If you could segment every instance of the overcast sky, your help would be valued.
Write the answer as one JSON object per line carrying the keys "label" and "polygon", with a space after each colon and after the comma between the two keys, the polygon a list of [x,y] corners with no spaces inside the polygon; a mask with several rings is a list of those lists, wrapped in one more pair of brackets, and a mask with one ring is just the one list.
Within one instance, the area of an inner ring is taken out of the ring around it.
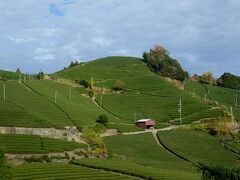
{"label": "overcast sky", "polygon": [[172,57],[176,58],[182,65],[185,69],[191,73],[202,73],[206,71],[211,71],[217,76],[221,74],[225,71],[240,75],[240,0],[129,0],[17,0],[0,0],[0,69],[14,70],[18,67],[25,72],[38,72],[40,68],[47,72],[53,72],[59,70],[68,65],[71,60],[77,59],[85,61],[107,56],[117,55],[141,57],[143,52],[153,47],[157,44],[162,45],[170,51]]}

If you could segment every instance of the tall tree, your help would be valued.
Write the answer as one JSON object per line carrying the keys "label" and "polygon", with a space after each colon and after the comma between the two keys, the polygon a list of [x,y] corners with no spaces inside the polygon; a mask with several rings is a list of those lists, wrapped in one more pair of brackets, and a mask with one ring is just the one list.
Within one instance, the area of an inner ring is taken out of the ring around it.
{"label": "tall tree", "polygon": [[150,69],[156,73],[165,77],[169,77],[173,79],[177,79],[178,80],[183,81],[186,76],[186,74],[177,60],[170,57],[170,54],[164,47],[160,46],[156,46],[148,52],[144,52],[143,55],[143,61],[147,63]]}

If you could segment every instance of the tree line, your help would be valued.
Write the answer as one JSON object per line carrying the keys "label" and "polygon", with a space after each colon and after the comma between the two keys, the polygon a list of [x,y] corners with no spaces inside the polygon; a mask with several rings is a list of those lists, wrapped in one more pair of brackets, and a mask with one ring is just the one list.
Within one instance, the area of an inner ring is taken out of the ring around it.
{"label": "tree line", "polygon": [[217,78],[215,78],[211,72],[206,72],[201,75],[195,74],[191,77],[189,77],[189,73],[182,68],[179,62],[175,59],[171,57],[169,51],[163,47],[158,45],[153,48],[148,51],[150,52],[144,52],[143,55],[143,62],[144,62],[148,65],[149,69],[155,73],[164,77],[168,77],[172,79],[177,79],[175,80],[183,81],[189,78],[190,78],[194,81],[201,83],[214,85],[217,86],[240,90],[240,76],[237,76],[232,74],[228,72],[224,73],[221,77]]}

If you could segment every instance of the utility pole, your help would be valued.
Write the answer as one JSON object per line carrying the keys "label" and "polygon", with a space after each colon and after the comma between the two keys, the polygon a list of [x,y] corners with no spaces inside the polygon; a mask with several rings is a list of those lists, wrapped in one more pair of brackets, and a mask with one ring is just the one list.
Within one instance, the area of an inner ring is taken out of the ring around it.
{"label": "utility pole", "polygon": [[6,100],[5,87],[5,82],[3,85],[3,96],[4,102]]}
{"label": "utility pole", "polygon": [[179,118],[180,122],[180,126],[182,123],[182,101],[180,97],[179,106],[179,112],[178,110],[179,114],[179,116],[180,120]]}
{"label": "utility pole", "polygon": [[57,102],[57,89],[55,92],[55,105]]}
{"label": "utility pole", "polygon": [[71,100],[72,96],[71,87],[69,90],[69,97],[70,103],[71,105]]}
{"label": "utility pole", "polygon": [[134,123],[136,123],[136,113],[134,112],[133,116],[134,114]]}
{"label": "utility pole", "polygon": [[24,76],[24,84],[26,80],[26,73]]}
{"label": "utility pole", "polygon": [[232,126],[234,130],[234,116],[232,106],[230,106],[231,117],[232,121]]}
{"label": "utility pole", "polygon": [[102,103],[103,97],[101,94],[100,101],[100,105],[102,108]]}

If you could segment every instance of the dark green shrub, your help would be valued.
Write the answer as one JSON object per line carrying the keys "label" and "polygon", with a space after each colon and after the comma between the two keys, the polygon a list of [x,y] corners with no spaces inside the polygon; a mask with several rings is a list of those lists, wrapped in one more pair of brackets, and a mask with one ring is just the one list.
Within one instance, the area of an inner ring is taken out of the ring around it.
{"label": "dark green shrub", "polygon": [[82,80],[78,83],[81,85],[86,88],[90,88],[91,90],[91,86],[87,80]]}
{"label": "dark green shrub", "polygon": [[93,91],[89,91],[88,95],[90,95],[88,96],[92,98],[94,96],[94,92]]}
{"label": "dark green shrub", "polygon": [[103,124],[105,127],[107,125],[108,121],[108,117],[105,115],[99,115],[98,120],[97,118],[97,122]]}

